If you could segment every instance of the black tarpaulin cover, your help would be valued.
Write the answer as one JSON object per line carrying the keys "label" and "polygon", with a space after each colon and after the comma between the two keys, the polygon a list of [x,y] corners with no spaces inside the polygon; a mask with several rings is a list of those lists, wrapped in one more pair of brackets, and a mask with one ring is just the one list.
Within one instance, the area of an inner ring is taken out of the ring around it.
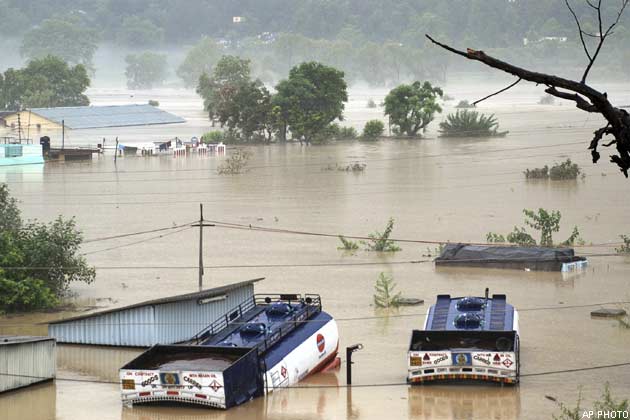
{"label": "black tarpaulin cover", "polygon": [[498,261],[573,261],[575,256],[573,248],[520,247],[516,246],[498,246],[455,244],[447,244],[436,261],[466,261],[483,262],[483,260]]}

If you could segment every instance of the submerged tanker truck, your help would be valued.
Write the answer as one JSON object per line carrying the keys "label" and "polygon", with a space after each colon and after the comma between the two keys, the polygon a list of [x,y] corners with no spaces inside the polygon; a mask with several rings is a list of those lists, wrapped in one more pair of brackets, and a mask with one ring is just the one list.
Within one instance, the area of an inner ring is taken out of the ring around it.
{"label": "submerged tanker truck", "polygon": [[257,294],[223,316],[193,337],[189,343],[177,345],[155,345],[120,369],[122,402],[126,405],[166,401],[196,404],[225,409],[238,405],[277,389],[293,385],[309,375],[338,365],[338,331],[336,323],[331,316],[322,310],[320,295],[302,294],[261,295]]}
{"label": "submerged tanker truck", "polygon": [[408,353],[408,365],[407,382],[417,384],[440,380],[473,380],[515,384],[519,382],[520,366],[518,311],[506,301],[506,295],[496,293],[490,298],[486,289],[485,297],[452,297],[448,295],[438,295],[436,304],[432,305],[426,317],[423,330],[413,330]]}

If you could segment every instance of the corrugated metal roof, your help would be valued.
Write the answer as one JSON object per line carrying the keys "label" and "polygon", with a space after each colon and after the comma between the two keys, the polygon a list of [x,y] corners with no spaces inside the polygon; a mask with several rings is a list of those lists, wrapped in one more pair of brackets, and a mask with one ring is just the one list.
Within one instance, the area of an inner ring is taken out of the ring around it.
{"label": "corrugated metal roof", "polygon": [[18,344],[41,341],[54,340],[54,338],[41,336],[18,336],[4,335],[0,335],[0,345],[5,345]]}
{"label": "corrugated metal roof", "polygon": [[66,318],[47,323],[50,325],[57,324],[90,318],[106,314],[125,311],[146,306],[151,306],[160,305],[182,301],[189,300],[208,298],[221,295],[244,286],[255,283],[264,279],[263,277],[231,284],[219,287],[191,293],[168,297],[146,301],[123,307],[110,309],[102,311],[74,317]]}
{"label": "corrugated metal roof", "polygon": [[101,106],[61,107],[53,108],[34,108],[30,109],[31,112],[56,123],[61,125],[63,120],[66,127],[73,129],[99,128],[164,124],[185,123],[184,119],[153,106],[146,104],[133,104],[135,105]]}

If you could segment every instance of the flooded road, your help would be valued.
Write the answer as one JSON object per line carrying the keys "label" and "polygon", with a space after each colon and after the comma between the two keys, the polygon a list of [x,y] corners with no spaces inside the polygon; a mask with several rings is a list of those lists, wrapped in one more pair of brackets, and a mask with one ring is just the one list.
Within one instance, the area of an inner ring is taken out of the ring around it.
{"label": "flooded road", "polygon": [[[290,419],[380,418],[459,419],[549,419],[556,407],[545,394],[572,404],[581,385],[587,408],[608,380],[615,395],[630,395],[630,367],[538,375],[547,372],[630,362],[630,332],[620,328],[615,320],[591,320],[589,303],[630,301],[630,257],[590,256],[588,270],[576,275],[480,269],[436,269],[426,256],[434,252],[435,244],[401,243],[402,251],[386,256],[361,250],[351,255],[338,250],[338,239],[214,227],[205,231],[206,288],[262,276],[267,278],[256,285],[256,292],[321,293],[324,309],[338,319],[342,347],[359,342],[366,348],[354,354],[353,389],[344,388],[346,371],[312,377],[296,389],[285,390],[226,412],[189,408],[161,407],[122,408],[117,384],[118,369],[142,350],[59,345],[57,377],[70,379],[0,396],[0,418],[205,419],[267,418]],[[495,112],[508,137],[492,139],[436,139],[437,119],[422,141],[347,142],[320,146],[278,145],[249,147],[253,154],[247,174],[225,177],[215,173],[222,157],[188,157],[120,158],[115,166],[111,155],[100,156],[89,163],[1,168],[0,181],[8,183],[26,217],[50,220],[59,214],[76,219],[88,241],[82,250],[97,269],[97,279],[93,285],[73,285],[77,304],[97,310],[197,290],[197,230],[184,229],[106,241],[97,240],[107,236],[190,223],[199,218],[199,203],[204,203],[205,219],[274,228],[360,236],[383,229],[389,217],[395,218],[394,237],[415,240],[484,242],[487,231],[506,233],[523,224],[523,208],[559,209],[562,214],[561,229],[553,238],[564,241],[576,224],[587,244],[618,243],[620,233],[629,233],[630,185],[605,158],[594,167],[585,149],[600,121],[569,106],[536,106],[540,91],[524,86],[480,108],[483,112]],[[421,328],[426,310],[439,292],[455,295],[481,294],[487,286],[493,293],[504,293],[521,314],[522,385],[514,388],[476,385],[409,387],[403,384],[406,370],[405,354],[412,328]],[[152,92],[165,109],[189,119],[187,125],[70,133],[70,143],[94,143],[96,138],[121,136],[131,142],[199,135],[209,127],[197,98],[190,93]],[[388,311],[376,310],[372,304],[373,286],[380,272],[392,275],[403,296],[425,299],[425,305]],[[522,171],[569,158],[581,165],[586,178],[567,182],[526,182]],[[0,333],[46,334],[46,326],[39,323],[71,314],[57,313],[5,317],[0,320]],[[369,97],[379,102],[386,92],[354,91],[346,114],[349,124],[359,127],[382,112],[364,107]],[[494,88],[452,85],[446,91],[458,99],[482,97]],[[130,102],[126,91],[92,91],[94,104]],[[365,162],[366,170],[358,174],[326,170],[329,165]],[[580,254],[609,254],[613,246],[581,247]],[[616,89],[619,103],[630,103],[630,90]]]}

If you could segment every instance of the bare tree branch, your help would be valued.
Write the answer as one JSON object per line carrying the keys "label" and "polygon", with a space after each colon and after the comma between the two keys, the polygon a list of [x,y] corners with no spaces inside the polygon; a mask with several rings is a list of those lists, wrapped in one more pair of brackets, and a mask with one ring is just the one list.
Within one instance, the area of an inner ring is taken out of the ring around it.
{"label": "bare tree branch", "polygon": [[[569,0],[565,0],[565,3],[570,12],[574,18],[575,21],[578,28],[580,39],[584,50],[590,62],[592,60],[591,56],[585,41],[584,37],[582,36],[586,34],[586,33],[582,28],[579,20],[575,12],[571,6],[569,2]],[[591,5],[590,2],[589,5]]]}
{"label": "bare tree branch", "polygon": [[476,104],[485,100],[491,97],[499,94],[511,88],[517,84],[523,79],[519,78],[517,80],[505,88],[502,89],[496,92],[478,100],[473,102],[472,105],[476,105]]}
{"label": "bare tree branch", "polygon": [[581,96],[575,93],[572,94],[570,93],[558,91],[555,87],[551,86],[544,91],[547,93],[554,96],[564,99],[571,100],[576,102],[576,106],[581,109],[588,112],[599,113],[597,107],[586,100]]}
{"label": "bare tree branch", "polygon": [[[600,157],[597,147],[604,136],[611,135],[615,140],[603,145],[609,146],[614,144],[618,154],[610,156],[611,162],[617,164],[623,174],[627,177],[630,169],[630,114],[623,109],[615,107],[608,101],[607,94],[594,89],[583,81],[579,82],[554,75],[531,71],[500,60],[486,54],[485,52],[469,48],[465,51],[458,50],[446,44],[440,43],[427,34],[426,37],[434,44],[455,54],[474,61],[478,61],[488,66],[516,76],[519,80],[501,91],[506,90],[522,79],[531,82],[547,86],[546,92],[560,98],[574,101],[579,109],[589,112],[601,113],[608,122],[606,126],[596,131],[589,147],[595,164]],[[625,6],[630,0],[623,0]]]}

